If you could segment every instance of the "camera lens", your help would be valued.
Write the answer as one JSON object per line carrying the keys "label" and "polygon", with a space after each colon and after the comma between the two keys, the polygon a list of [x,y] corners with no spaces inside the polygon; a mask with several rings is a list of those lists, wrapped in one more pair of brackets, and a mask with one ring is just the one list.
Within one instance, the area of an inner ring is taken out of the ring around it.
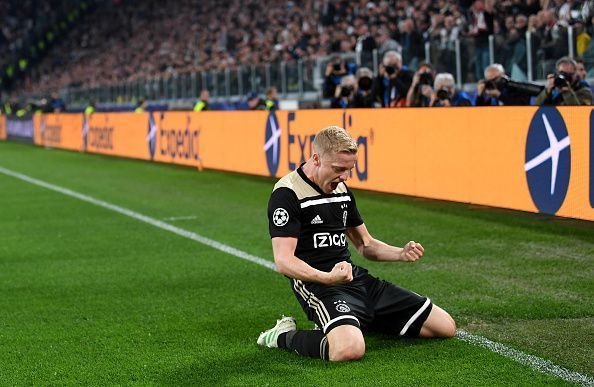
{"label": "camera lens", "polygon": [[431,74],[429,73],[422,73],[421,75],[420,73],[419,84],[424,85],[432,85],[433,81],[433,78]]}
{"label": "camera lens", "polygon": [[341,66],[340,63],[334,63],[333,66],[333,70],[335,71],[339,71],[341,70]]}
{"label": "camera lens", "polygon": [[485,89],[488,90],[492,90],[496,89],[496,85],[494,81],[492,80],[490,80],[485,82]]}
{"label": "camera lens", "polygon": [[354,90],[352,86],[345,86],[341,88],[341,95],[342,97],[346,97],[350,96],[350,95]]}
{"label": "camera lens", "polygon": [[437,91],[436,95],[439,100],[444,100],[449,99],[449,93],[447,89],[441,89]]}
{"label": "camera lens", "polygon": [[385,70],[387,74],[391,75],[395,73],[396,72],[396,68],[394,66],[388,65],[389,66],[385,66]]}
{"label": "camera lens", "polygon": [[359,79],[358,83],[359,89],[364,90],[366,91],[371,89],[372,85],[372,80],[369,78],[367,77],[363,77]]}
{"label": "camera lens", "polygon": [[561,72],[557,73],[554,79],[554,86],[559,88],[564,87],[569,85],[571,79],[571,75],[564,72]]}

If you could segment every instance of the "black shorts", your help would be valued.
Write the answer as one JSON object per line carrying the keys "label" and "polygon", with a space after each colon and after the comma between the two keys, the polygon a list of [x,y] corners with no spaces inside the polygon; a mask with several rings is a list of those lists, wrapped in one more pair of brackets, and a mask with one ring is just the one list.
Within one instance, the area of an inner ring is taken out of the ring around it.
{"label": "black shorts", "polygon": [[353,265],[353,280],[350,284],[331,286],[291,279],[293,290],[309,320],[315,322],[326,334],[335,327],[343,325],[351,325],[359,327],[362,331],[372,331],[409,337],[418,337],[421,328],[432,308],[431,300],[412,292],[371,276],[365,269]]}

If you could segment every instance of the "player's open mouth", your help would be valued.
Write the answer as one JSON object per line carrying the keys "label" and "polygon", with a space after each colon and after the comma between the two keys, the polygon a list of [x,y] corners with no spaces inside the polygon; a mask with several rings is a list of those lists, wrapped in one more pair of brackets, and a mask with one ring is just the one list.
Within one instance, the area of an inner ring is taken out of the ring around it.
{"label": "player's open mouth", "polygon": [[336,182],[332,182],[330,185],[331,191],[334,191],[337,187],[339,183],[338,182],[334,183]]}

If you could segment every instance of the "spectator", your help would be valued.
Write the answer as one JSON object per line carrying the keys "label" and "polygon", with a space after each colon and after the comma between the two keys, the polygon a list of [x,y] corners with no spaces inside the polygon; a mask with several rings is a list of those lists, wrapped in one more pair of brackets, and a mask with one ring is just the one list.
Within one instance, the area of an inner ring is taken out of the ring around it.
{"label": "spectator", "polygon": [[582,81],[586,80],[587,78],[587,72],[586,72],[584,60],[582,58],[578,57],[579,58],[575,58],[576,66],[576,76]]}
{"label": "spectator", "polygon": [[389,51],[384,54],[382,64],[380,67],[379,74],[374,81],[374,97],[377,103],[384,107],[400,107],[406,105],[406,97],[412,81],[413,73],[402,65],[402,57],[397,51]]}
{"label": "spectator", "polygon": [[575,59],[576,63],[576,75],[580,80],[583,84],[588,86],[594,95],[594,89],[593,85],[589,83],[587,79],[589,77],[585,68],[585,63],[583,59],[579,57]]}
{"label": "spectator", "polygon": [[266,99],[265,103],[266,109],[267,110],[271,111],[278,110],[279,107],[278,96],[277,88],[273,86],[269,88],[268,88],[266,92]]}
{"label": "spectator", "polygon": [[535,105],[591,105],[592,101],[592,92],[588,86],[582,82],[580,78],[576,73],[577,69],[577,65],[575,61],[568,57],[561,57],[556,64],[556,74],[547,74],[547,81],[545,89],[535,98]]}
{"label": "spectator", "polygon": [[445,69],[453,69],[455,65],[455,42],[459,39],[460,33],[460,28],[455,23],[454,16],[450,15],[445,17],[443,27],[438,30],[439,34],[439,39],[440,55],[439,62],[443,64]]}
{"label": "spectator", "polygon": [[548,9],[539,12],[542,22],[542,26],[539,32],[540,34],[541,42],[540,49],[545,59],[550,59],[562,57],[568,53],[568,47],[567,30],[558,20],[553,10]]}
{"label": "spectator", "polygon": [[334,98],[336,88],[341,82],[342,77],[348,74],[346,64],[341,57],[337,56],[333,56],[327,64],[326,67],[324,83],[323,90],[323,98]]}
{"label": "spectator", "polygon": [[353,107],[358,108],[374,108],[375,104],[374,97],[372,92],[373,82],[373,73],[368,67],[362,67],[357,70],[356,75],[356,80],[357,80],[354,99]]}
{"label": "spectator", "polygon": [[394,51],[401,52],[402,48],[401,45],[392,38],[387,27],[383,25],[379,30],[376,36],[376,44],[379,48],[379,55],[384,57],[386,53],[390,51]]}
{"label": "spectator", "polygon": [[402,50],[402,55],[406,64],[412,68],[416,68],[419,62],[420,58],[424,57],[424,44],[422,35],[415,28],[414,22],[411,18],[407,18],[399,23],[400,43]]}
{"label": "spectator", "polygon": [[471,8],[470,17],[470,26],[468,34],[474,38],[475,48],[475,79],[481,79],[483,70],[487,66],[489,65],[489,43],[488,36],[494,33],[494,15],[495,11],[494,6],[494,0],[475,0]]}
{"label": "spectator", "polygon": [[354,107],[355,88],[356,82],[354,75],[346,75],[342,77],[340,84],[336,88],[334,97],[331,102],[331,108],[349,108]]}
{"label": "spectator", "polygon": [[576,20],[573,26],[574,30],[574,34],[576,43],[576,52],[578,57],[582,57],[586,51],[589,45],[591,40],[591,36],[587,32],[584,26],[584,23],[580,20]]}
{"label": "spectator", "polygon": [[247,104],[249,108],[249,110],[266,110],[266,105],[265,103],[256,92],[252,92],[248,94],[247,100]]}
{"label": "spectator", "polygon": [[477,83],[477,95],[475,103],[476,106],[498,106],[502,105],[511,106],[525,106],[530,105],[530,95],[523,93],[516,89],[509,87],[503,66],[500,64],[492,64],[487,67],[484,72],[484,78]]}
{"label": "spectator", "polygon": [[84,111],[85,116],[86,115],[90,115],[96,112],[96,104],[94,100],[90,100]]}
{"label": "spectator", "polygon": [[140,98],[137,103],[134,112],[137,113],[142,113],[146,111],[148,103],[144,98]]}
{"label": "spectator", "polygon": [[51,95],[49,103],[51,111],[55,113],[63,112],[66,111],[66,106],[64,102],[56,92],[52,92]]}
{"label": "spectator", "polygon": [[431,106],[432,100],[434,93],[433,87],[435,72],[432,65],[429,63],[422,63],[414,75],[411,86],[407,94],[407,106],[412,107],[427,107]]}
{"label": "spectator", "polygon": [[516,78],[527,79],[526,41],[525,37],[528,23],[528,18],[522,14],[517,14],[513,23],[507,34],[506,39],[504,43],[505,61],[506,68],[508,68]]}
{"label": "spectator", "polygon": [[199,99],[194,106],[193,111],[206,111],[208,110],[209,100],[209,91],[206,89],[202,89],[200,93]]}
{"label": "spectator", "polygon": [[435,92],[432,96],[432,106],[437,107],[462,106],[473,106],[470,99],[466,92],[456,90],[454,78],[452,74],[446,73],[440,73],[435,76],[434,88]]}

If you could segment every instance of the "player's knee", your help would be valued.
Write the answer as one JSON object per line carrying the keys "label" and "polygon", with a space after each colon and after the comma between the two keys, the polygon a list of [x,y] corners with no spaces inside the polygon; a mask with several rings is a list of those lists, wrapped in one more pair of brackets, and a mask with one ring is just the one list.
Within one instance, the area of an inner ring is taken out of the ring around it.
{"label": "player's knee", "polygon": [[365,344],[364,340],[352,340],[354,341],[337,346],[334,350],[330,347],[330,361],[352,361],[357,360],[363,357],[365,353]]}
{"label": "player's knee", "polygon": [[456,324],[453,318],[444,310],[436,306],[435,305],[431,313],[421,329],[419,336],[426,338],[450,338],[455,336],[456,332]]}
{"label": "player's knee", "polygon": [[456,334],[456,325],[455,320],[448,315],[449,318],[445,324],[444,323],[443,335],[442,337],[446,338],[450,338],[455,336]]}
{"label": "player's knee", "polygon": [[437,331],[435,336],[443,338],[450,338],[456,336],[456,324],[454,319],[445,311],[443,315],[439,325],[438,324],[439,329]]}

